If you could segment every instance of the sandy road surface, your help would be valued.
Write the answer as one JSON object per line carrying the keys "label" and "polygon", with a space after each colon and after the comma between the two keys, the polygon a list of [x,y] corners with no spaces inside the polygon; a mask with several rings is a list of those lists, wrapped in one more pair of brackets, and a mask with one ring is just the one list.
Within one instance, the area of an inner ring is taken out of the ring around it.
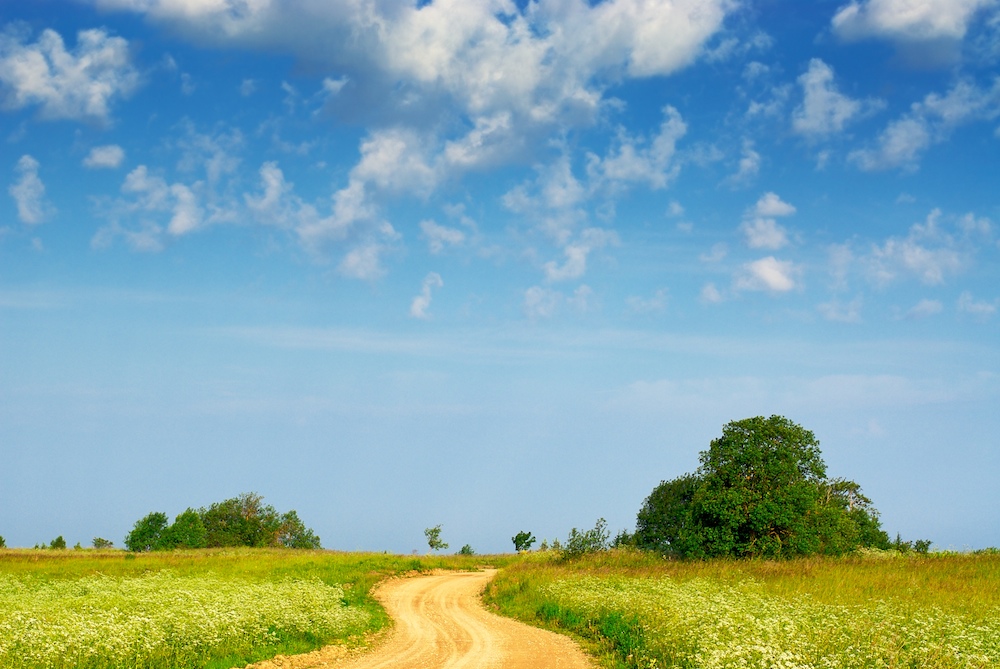
{"label": "sandy road surface", "polygon": [[307,660],[303,663],[286,664],[280,660],[255,666],[335,667],[342,669],[593,669],[593,665],[577,646],[568,638],[489,613],[481,604],[478,596],[495,571],[471,573],[445,573],[386,581],[374,593],[395,621],[395,628],[387,641],[372,652],[345,658],[318,658],[310,662],[303,656],[281,660]]}

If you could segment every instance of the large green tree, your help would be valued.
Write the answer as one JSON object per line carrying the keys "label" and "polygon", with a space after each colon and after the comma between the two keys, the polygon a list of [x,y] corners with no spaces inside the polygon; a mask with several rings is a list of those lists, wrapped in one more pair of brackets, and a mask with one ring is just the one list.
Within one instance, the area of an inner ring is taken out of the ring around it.
{"label": "large green tree", "polygon": [[889,540],[879,525],[877,513],[856,483],[840,479],[828,480],[818,441],[812,432],[779,415],[734,421],[724,426],[722,436],[712,441],[708,450],[701,453],[698,472],[659,484],[645,501],[637,517],[636,543],[641,547],[684,557],[711,557],[720,556],[771,557],[816,554],[840,554],[861,546],[885,546]]}

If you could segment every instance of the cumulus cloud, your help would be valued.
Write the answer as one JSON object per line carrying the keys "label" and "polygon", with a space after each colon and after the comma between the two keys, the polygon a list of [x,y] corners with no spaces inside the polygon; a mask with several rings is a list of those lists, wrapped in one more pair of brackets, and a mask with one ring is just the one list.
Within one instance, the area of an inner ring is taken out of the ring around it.
{"label": "cumulus cloud", "polygon": [[113,169],[119,167],[124,160],[125,154],[123,149],[117,145],[107,145],[103,146],[93,147],[83,161],[83,165],[88,168],[95,169]]}
{"label": "cumulus cloud", "polygon": [[991,121],[1000,116],[1000,78],[995,78],[990,87],[982,87],[969,80],[958,81],[944,96],[932,92],[920,102],[914,103],[908,113],[890,123],[877,138],[874,145],[851,152],[847,158],[863,170],[870,171],[899,168],[906,170],[915,170],[923,153],[932,145],[945,141],[956,127],[975,121]]}
{"label": "cumulus cloud", "polygon": [[431,272],[423,280],[420,294],[414,297],[411,303],[409,312],[412,318],[425,319],[429,318],[428,310],[432,300],[432,289],[444,287],[443,281],[439,274]]}
{"label": "cumulus cloud", "polygon": [[995,5],[995,0],[864,0],[851,2],[837,11],[832,20],[833,30],[841,37],[847,39],[858,39],[868,37],[880,37],[902,41],[959,40],[963,39],[976,13],[982,9]]}
{"label": "cumulus cloud", "polygon": [[839,92],[834,82],[834,73],[832,68],[819,59],[811,59],[808,70],[797,79],[803,91],[803,102],[792,112],[792,127],[796,133],[812,137],[819,137],[841,132],[847,123],[862,115],[868,109],[877,107],[881,104],[876,101],[863,102],[849,97]]}
{"label": "cumulus cloud", "polygon": [[62,37],[55,31],[48,29],[43,31],[35,43],[27,43],[28,36],[22,31],[9,29],[0,34],[0,84],[3,90],[3,106],[11,110],[36,106],[42,119],[65,119],[108,122],[113,102],[128,95],[139,85],[139,74],[130,61],[128,42],[123,38],[112,36],[102,29],[79,31],[75,50],[67,50]]}
{"label": "cumulus cloud", "polygon": [[746,239],[747,245],[751,248],[759,248],[771,250],[776,250],[788,245],[787,231],[774,219],[793,215],[797,209],[792,205],[784,201],[776,194],[772,192],[766,192],[757,202],[754,206],[745,213],[743,222],[740,228]]}
{"label": "cumulus cloud", "polygon": [[759,174],[761,162],[761,155],[755,150],[753,141],[748,139],[744,139],[742,144],[741,155],[738,165],[737,171],[728,178],[729,183],[736,185],[744,184],[750,181]]}
{"label": "cumulus cloud", "polygon": [[772,255],[758,260],[744,264],[734,280],[734,289],[741,291],[765,291],[778,293],[790,291],[796,287],[795,277],[800,272],[792,262],[777,260]]}
{"label": "cumulus cloud", "polygon": [[23,155],[19,160],[15,168],[15,173],[19,175],[17,180],[8,188],[8,192],[15,201],[19,218],[24,224],[33,225],[41,223],[53,212],[53,207],[45,200],[45,186],[38,174],[40,167],[39,162],[30,155]]}

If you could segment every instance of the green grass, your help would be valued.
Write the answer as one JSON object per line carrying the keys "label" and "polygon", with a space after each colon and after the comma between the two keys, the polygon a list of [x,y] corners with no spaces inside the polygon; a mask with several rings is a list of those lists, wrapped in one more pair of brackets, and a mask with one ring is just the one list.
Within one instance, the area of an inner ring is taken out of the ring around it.
{"label": "green grass", "polygon": [[385,627],[390,620],[371,595],[372,587],[386,576],[439,569],[469,569],[484,565],[499,566],[510,560],[503,556],[421,556],[256,549],[232,549],[133,554],[120,551],[0,550],[0,669],[103,669],[113,667],[171,668],[202,667],[226,669],[282,654],[306,652],[331,643],[363,644],[368,635]]}
{"label": "green grass", "polygon": [[622,551],[613,551],[566,563],[541,553],[503,570],[487,591],[486,601],[506,615],[578,636],[609,667],[872,667],[955,668],[1000,666],[1000,555],[933,554],[925,557],[814,559],[783,561],[667,561],[653,555]]}

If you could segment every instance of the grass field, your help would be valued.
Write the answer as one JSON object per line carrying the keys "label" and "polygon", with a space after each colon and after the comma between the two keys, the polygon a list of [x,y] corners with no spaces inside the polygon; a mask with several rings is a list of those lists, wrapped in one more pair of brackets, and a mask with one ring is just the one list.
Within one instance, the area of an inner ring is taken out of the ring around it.
{"label": "grass field", "polygon": [[381,629],[389,620],[371,596],[372,586],[387,576],[413,571],[472,568],[481,564],[504,564],[505,558],[449,556],[410,557],[381,554],[347,554],[319,551],[241,549],[132,554],[121,551],[54,551],[0,550],[0,669],[194,668],[226,669],[280,654],[306,652],[331,643],[360,644],[367,634]]}
{"label": "grass field", "polygon": [[746,561],[670,562],[647,554],[609,552],[566,564],[540,554],[505,569],[491,585],[485,599],[502,613],[533,623],[573,633],[584,640],[610,667],[642,667],[855,668],[973,668],[1000,667],[1000,557],[996,555],[931,555],[927,557],[811,559],[780,562]]}

